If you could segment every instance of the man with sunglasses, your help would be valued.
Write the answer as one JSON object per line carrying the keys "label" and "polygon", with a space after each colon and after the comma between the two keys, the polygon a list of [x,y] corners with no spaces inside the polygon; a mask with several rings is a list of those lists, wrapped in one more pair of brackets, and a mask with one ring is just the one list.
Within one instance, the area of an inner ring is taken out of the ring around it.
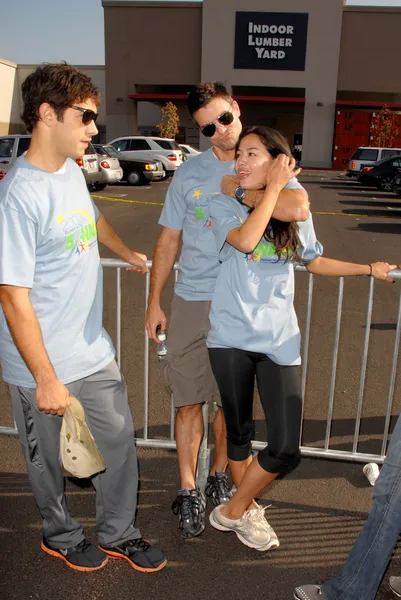
{"label": "man with sunglasses", "polygon": [[[3,378],[9,384],[15,418],[34,496],[43,521],[42,551],[64,561],[70,568],[83,572],[98,570],[107,563],[108,557],[124,559],[135,569],[145,572],[159,571],[167,564],[163,553],[145,542],[135,524],[138,475],[132,418],[129,409],[126,384],[114,359],[115,353],[111,340],[102,326],[102,274],[98,246],[98,240],[132,266],[131,271],[147,272],[146,257],[129,249],[95,206],[87,190],[83,174],[74,160],[83,155],[90,140],[98,132],[95,124],[100,94],[89,77],[67,64],[45,64],[38,67],[21,85],[24,105],[22,119],[33,137],[26,155],[19,158],[0,184],[0,353]],[[87,542],[80,524],[70,516],[66,503],[63,472],[60,460],[60,432],[63,414],[70,401],[70,394],[79,397],[85,410],[87,422],[104,459],[106,470],[91,478],[96,491],[96,526],[100,547]]]}
{"label": "man with sunglasses", "polygon": [[[221,82],[206,82],[198,85],[188,98],[188,108],[203,134],[210,139],[212,147],[190,161],[185,162],[175,174],[168,191],[159,223],[162,227],[154,252],[150,294],[146,322],[149,337],[159,344],[156,331],[158,325],[165,331],[167,320],[161,305],[161,296],[175,260],[182,236],[182,247],[179,259],[179,270],[172,307],[168,338],[168,349],[165,365],[165,377],[173,392],[174,404],[177,409],[175,430],[180,477],[180,488],[172,506],[173,512],[179,515],[179,531],[183,538],[197,537],[204,529],[205,495],[196,485],[195,478],[198,455],[203,433],[202,405],[213,398],[217,408],[213,426],[215,443],[214,460],[205,490],[215,505],[229,501],[230,493],[226,474],[227,460],[225,423],[216,383],[212,373],[205,341],[209,327],[209,309],[219,266],[215,242],[208,214],[208,205],[220,191],[222,178],[229,176],[224,191],[233,189],[238,200],[252,206],[257,192],[244,192],[234,177],[235,148],[242,128],[239,107]],[[309,207],[307,194],[296,180],[291,180],[289,187],[298,188],[283,190],[273,216],[284,221],[301,221],[307,219]]]}

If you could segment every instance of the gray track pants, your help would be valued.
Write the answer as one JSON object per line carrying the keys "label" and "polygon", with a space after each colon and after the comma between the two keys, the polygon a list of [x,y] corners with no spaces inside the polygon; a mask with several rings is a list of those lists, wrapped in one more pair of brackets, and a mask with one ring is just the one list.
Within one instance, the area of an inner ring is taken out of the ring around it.
{"label": "gray track pants", "polygon": [[[96,491],[96,526],[99,542],[105,546],[114,546],[124,541],[141,537],[139,530],[134,526],[137,498],[138,473],[133,424],[128,402],[126,383],[114,361],[94,374],[66,385],[70,392],[81,400],[85,410],[87,422],[106,464],[106,471],[91,478]],[[35,398],[36,389],[10,386],[14,414],[34,496],[43,520],[44,537],[53,548],[68,548],[81,542],[84,538],[82,527],[69,514],[64,493],[64,477],[60,459],[59,440],[62,419],[55,415],[48,415],[38,410]]]}

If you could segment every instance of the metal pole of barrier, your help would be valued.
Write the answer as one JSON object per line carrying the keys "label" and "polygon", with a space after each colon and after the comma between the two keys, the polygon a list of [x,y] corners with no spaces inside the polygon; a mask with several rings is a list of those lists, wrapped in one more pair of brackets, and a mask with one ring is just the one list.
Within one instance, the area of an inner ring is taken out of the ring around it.
{"label": "metal pole of barrier", "polygon": [[204,403],[202,410],[203,419],[204,425],[204,432],[202,442],[200,448],[198,460],[197,475],[196,479],[198,487],[203,490],[205,486],[209,471],[210,455],[210,450],[208,447],[208,404]]}
{"label": "metal pole of barrier", "polygon": [[381,452],[382,457],[386,455],[386,452],[388,439],[391,411],[393,400],[396,372],[398,359],[400,338],[401,324],[401,292],[400,294],[399,305],[394,349],[392,367],[388,397],[387,409],[385,423],[383,440]]}
{"label": "metal pole of barrier", "polygon": [[[148,440],[148,429],[149,407],[149,338],[145,327],[144,334],[144,423],[143,432],[144,440]],[[150,270],[146,273],[145,296],[145,315],[146,313],[148,304],[150,285]],[[148,268],[150,268],[152,263],[148,260]]]}
{"label": "metal pole of barrier", "polygon": [[344,287],[344,279],[342,276],[339,281],[339,287],[337,309],[336,326],[334,347],[333,354],[331,378],[329,397],[329,402],[324,449],[328,450],[330,442],[330,435],[331,431],[333,410],[336,379],[340,333],[341,324],[342,310]]}
{"label": "metal pole of barrier", "polygon": [[117,268],[116,297],[116,325],[117,355],[117,363],[120,369],[121,367],[121,268]]}
{"label": "metal pole of barrier", "polygon": [[356,454],[359,440],[359,433],[362,410],[365,382],[367,362],[369,345],[371,321],[373,304],[374,280],[372,276],[370,280],[368,304],[365,328],[365,335],[363,355],[360,383],[359,393],[356,418],[355,422],[354,437],[352,452]]}
{"label": "metal pole of barrier", "polygon": [[307,311],[305,328],[304,339],[304,345],[302,361],[301,387],[302,393],[302,401],[300,435],[300,440],[302,439],[305,396],[306,384],[307,370],[309,351],[310,332],[311,318],[312,304],[313,298],[313,291],[314,277],[312,273],[309,273],[308,282],[308,294]]}
{"label": "metal pole of barrier", "polygon": [[[174,398],[172,392],[171,394],[170,419],[170,439],[171,441],[175,440],[175,420],[176,414],[174,404]],[[174,279],[175,283],[176,283],[178,276],[178,266],[176,263],[174,266]]]}
{"label": "metal pole of barrier", "polygon": [[174,441],[175,437],[175,412],[173,394],[171,394],[170,416],[170,441]]}
{"label": "metal pole of barrier", "polygon": [[0,435],[18,435],[18,431],[15,424],[15,420],[14,422],[14,427],[0,426]]}
{"label": "metal pole of barrier", "polygon": [[[338,460],[344,460],[350,462],[364,463],[375,462],[378,464],[383,464],[384,458],[374,454],[360,453],[356,453],[354,454],[348,451],[318,448],[312,447],[301,446],[300,451],[302,456],[314,457]],[[256,450],[261,450],[267,446],[265,442],[252,441],[252,448]]]}

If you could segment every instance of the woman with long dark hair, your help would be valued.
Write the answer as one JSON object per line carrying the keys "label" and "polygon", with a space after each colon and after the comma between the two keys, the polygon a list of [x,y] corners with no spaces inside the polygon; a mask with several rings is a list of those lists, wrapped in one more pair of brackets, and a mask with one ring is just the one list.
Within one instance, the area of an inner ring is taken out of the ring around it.
{"label": "woman with long dark hair", "polygon": [[[300,362],[300,333],[294,307],[294,262],[300,262],[312,273],[335,276],[366,275],[389,281],[388,273],[397,266],[386,263],[355,264],[322,257],[323,248],[316,238],[311,216],[303,223],[283,223],[271,217],[280,191],[297,172],[287,141],[278,131],[265,127],[250,127],[243,130],[238,142],[236,168],[243,189],[264,189],[263,197],[252,211],[232,197],[220,196],[213,200],[209,208],[221,263],[210,314],[211,326],[207,341],[212,368],[220,391],[227,429],[227,443],[230,468],[237,491],[227,504],[217,506],[210,515],[210,522],[216,529],[235,532],[241,541],[248,546],[263,551],[280,545],[276,535],[264,516],[264,511],[253,499],[274,479],[291,471],[299,463],[299,440],[302,401],[298,366]],[[251,438],[253,431],[252,411],[255,377],[268,427],[268,446],[253,459],[251,455]]]}

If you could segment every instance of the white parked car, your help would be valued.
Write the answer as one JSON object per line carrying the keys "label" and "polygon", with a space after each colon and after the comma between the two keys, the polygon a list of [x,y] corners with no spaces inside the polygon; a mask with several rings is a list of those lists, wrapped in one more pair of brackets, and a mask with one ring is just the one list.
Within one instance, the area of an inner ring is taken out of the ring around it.
{"label": "white parked car", "polygon": [[18,134],[14,135],[6,135],[0,137],[0,170],[5,174],[12,167],[18,157],[25,153],[30,145],[31,135],[27,134],[21,135]]}
{"label": "white parked car", "polygon": [[200,154],[200,152],[191,146],[186,144],[180,144],[181,149],[183,150],[184,156],[184,160],[188,160],[189,159]]}
{"label": "white parked car", "polygon": [[[30,144],[31,138],[31,134],[17,134],[13,135],[0,136],[0,171],[6,173],[13,165],[18,157],[25,153],[28,149]],[[80,158],[76,159],[77,164],[80,166],[85,178],[88,188],[100,181],[101,175],[99,171],[97,155],[91,143],[89,143],[84,155]]]}
{"label": "white parked car", "polygon": [[350,158],[347,172],[347,176],[352,177],[358,176],[359,172],[365,167],[373,165],[382,159],[401,154],[401,148],[390,148],[368,147],[358,147],[354,152]]}
{"label": "white parked car", "polygon": [[135,136],[125,136],[113,140],[108,143],[124,156],[128,158],[136,158],[148,160],[154,160],[162,162],[166,174],[165,178],[170,177],[183,162],[183,152],[175,140],[171,139],[157,137]]}

